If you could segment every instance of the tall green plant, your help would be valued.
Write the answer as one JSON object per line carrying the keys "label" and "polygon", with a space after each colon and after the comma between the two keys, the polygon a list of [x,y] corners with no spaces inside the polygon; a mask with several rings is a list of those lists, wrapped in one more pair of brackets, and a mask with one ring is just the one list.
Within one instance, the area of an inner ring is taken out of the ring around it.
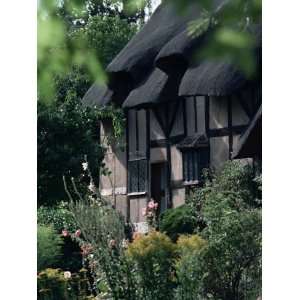
{"label": "tall green plant", "polygon": [[[206,296],[211,295],[217,299],[250,299],[250,292],[258,296],[260,292],[261,284],[260,280],[261,276],[261,209],[260,205],[261,201],[256,197],[259,193],[259,186],[254,179],[254,173],[250,166],[243,166],[236,162],[227,162],[222,171],[212,176],[212,180],[207,180],[205,186],[196,194],[196,198],[191,201],[191,205],[195,205],[195,203],[201,203],[201,211],[198,212],[201,216],[207,227],[200,233],[208,240],[208,245],[203,252],[201,256],[200,263],[202,275],[201,280],[203,287]],[[199,210],[199,205],[193,207]]]}
{"label": "tall green plant", "polygon": [[174,268],[173,264],[175,257],[175,246],[167,235],[156,231],[152,231],[146,236],[138,238],[131,243],[128,248],[127,255],[134,265],[136,270],[136,275],[139,289],[141,290],[141,299],[149,300],[153,299],[162,300],[172,299],[174,295],[174,275],[172,275]]}
{"label": "tall green plant", "polygon": [[87,161],[83,166],[84,170],[90,181],[88,189],[85,194],[81,194],[78,190],[74,179],[71,179],[72,185],[72,189],[69,188],[65,178],[65,185],[66,191],[70,198],[70,210],[73,214],[82,233],[82,237],[76,237],[81,246],[83,253],[93,272],[95,280],[98,284],[97,287],[108,286],[108,293],[115,299],[137,299],[137,289],[135,283],[133,271],[130,262],[126,259],[125,252],[126,247],[125,224],[124,219],[119,212],[112,207],[110,203],[103,199],[100,194],[99,190],[95,185]]}
{"label": "tall green plant", "polygon": [[61,250],[62,244],[62,239],[55,231],[51,226],[44,226],[38,225],[37,232],[37,270],[39,271],[49,267],[55,267],[60,258],[62,254]]}

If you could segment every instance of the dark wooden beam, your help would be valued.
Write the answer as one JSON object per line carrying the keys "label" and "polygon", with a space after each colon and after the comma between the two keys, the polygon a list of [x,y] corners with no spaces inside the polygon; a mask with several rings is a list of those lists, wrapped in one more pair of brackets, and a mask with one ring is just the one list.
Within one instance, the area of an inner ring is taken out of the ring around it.
{"label": "dark wooden beam", "polygon": [[148,109],[150,108],[146,109],[146,149],[147,167],[146,185],[147,191],[147,195],[148,201],[150,200],[151,188],[151,176],[150,157],[150,109]]}
{"label": "dark wooden beam", "polygon": [[[205,96],[205,132],[208,139],[209,139],[210,121],[210,117],[209,119],[210,113],[210,100],[209,96]],[[208,163],[210,166],[210,144],[209,142],[208,151],[208,157],[209,155]]]}
{"label": "dark wooden beam", "polygon": [[137,154],[139,150],[139,133],[138,126],[139,128],[138,123],[138,110],[135,110],[135,122],[136,138],[136,150]]}
{"label": "dark wooden beam", "polygon": [[210,105],[209,96],[205,96],[205,130],[207,137],[208,135],[209,129],[209,125],[210,119],[209,121],[210,110],[209,112],[210,108]]}
{"label": "dark wooden beam", "polygon": [[193,97],[193,101],[194,115],[194,130],[196,134],[198,132],[198,128],[197,119],[198,119],[197,112],[197,97],[195,97],[197,96]]}
{"label": "dark wooden beam", "polygon": [[129,191],[129,174],[128,170],[129,152],[129,122],[128,117],[129,119],[128,112],[127,110],[126,112],[126,132],[125,130],[126,138],[126,170],[127,170],[126,174],[127,178],[126,179],[127,184],[126,191],[127,189],[126,202],[126,217],[128,223],[130,220],[130,199],[128,195]]}
{"label": "dark wooden beam", "polygon": [[242,94],[240,91],[237,95],[238,99],[239,102],[242,108],[250,120],[253,116],[251,110],[251,109],[248,105],[246,101],[243,99]]}
{"label": "dark wooden beam", "polygon": [[233,146],[233,139],[232,122],[232,101],[231,97],[227,97],[227,108],[228,120],[229,138],[229,160],[233,159],[232,158]]}
{"label": "dark wooden beam", "polygon": [[160,125],[165,136],[166,138],[167,134],[167,129],[164,124],[162,120],[160,114],[159,116],[158,108],[154,108],[153,111],[156,118],[159,124]]}
{"label": "dark wooden beam", "polygon": [[[209,129],[209,137],[216,137],[229,136],[230,132],[230,129],[227,127],[223,128]],[[233,126],[231,128],[233,136],[234,135],[240,134],[244,132],[247,129],[248,125],[247,123],[247,125],[243,125]]]}
{"label": "dark wooden beam", "polygon": [[[150,142],[151,149],[152,148],[165,147],[167,143],[167,139],[162,139],[158,140],[154,140]],[[183,133],[182,135],[174,136],[169,138],[169,143],[172,145],[176,144],[182,140],[185,136]]]}
{"label": "dark wooden beam", "polygon": [[168,208],[172,208],[172,196],[171,179],[171,146],[169,142],[168,141],[166,146],[167,166],[167,188],[166,192],[167,200],[167,206]]}
{"label": "dark wooden beam", "polygon": [[187,136],[187,123],[186,108],[186,100],[184,97],[182,101],[183,109],[183,121],[184,125],[183,123],[184,127],[184,136]]}
{"label": "dark wooden beam", "polygon": [[176,100],[175,109],[173,115],[171,119],[170,125],[169,123],[168,125],[168,136],[170,136],[174,123],[176,119],[176,117],[180,103],[179,99],[177,102]]}

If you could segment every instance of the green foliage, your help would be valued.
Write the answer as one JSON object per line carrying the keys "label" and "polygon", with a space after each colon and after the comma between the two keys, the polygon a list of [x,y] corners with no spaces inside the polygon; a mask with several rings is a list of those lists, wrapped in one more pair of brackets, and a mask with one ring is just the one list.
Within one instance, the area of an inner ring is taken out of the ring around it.
{"label": "green foliage", "polygon": [[44,269],[48,267],[55,267],[61,256],[62,255],[61,250],[62,244],[62,240],[60,236],[56,233],[52,227],[48,226],[44,226],[38,225],[37,232],[37,269],[40,270]]}
{"label": "green foliage", "polygon": [[[99,121],[97,113],[87,108],[81,106],[77,97],[70,99],[71,97],[62,104],[55,102],[48,106],[42,103],[38,102],[38,201],[39,205],[46,204],[54,204],[59,199],[66,199],[62,179],[62,175],[79,176],[81,173],[81,163],[84,159],[84,155],[88,155],[93,166],[99,166],[100,160],[103,155],[103,149],[100,148],[99,141],[99,127],[98,123]],[[71,93],[71,87],[68,92]],[[92,171],[96,172],[96,168]]]}
{"label": "green foliage", "polygon": [[[90,17],[86,25],[83,27],[76,29],[72,33],[71,38],[76,41],[80,41],[80,43],[86,45],[89,51],[94,51],[98,61],[100,61],[105,68],[122,49],[136,32],[137,30],[137,26],[133,24],[128,24],[125,19],[124,21],[118,17],[94,16],[95,17]],[[86,55],[82,54],[82,59],[86,59]]]}
{"label": "green foliage", "polygon": [[196,227],[196,219],[194,215],[193,211],[191,207],[187,205],[183,205],[176,208],[167,210],[161,214],[160,219],[159,227],[161,232],[165,232],[174,242],[180,234],[185,234],[185,233],[189,234],[193,233]]}
{"label": "green foliage", "polygon": [[[235,162],[228,162],[220,173],[214,175],[211,181],[207,180],[204,188],[196,194],[198,198],[191,203],[201,203],[201,211],[199,212],[207,226],[201,233],[208,241],[208,245],[202,253],[199,264],[201,271],[201,284],[206,295],[212,295],[217,299],[250,299],[250,292],[259,295],[261,286],[261,212],[260,203],[257,199],[259,187],[254,180],[254,176],[253,172],[249,166],[244,166]],[[194,210],[199,209],[197,205]]]}
{"label": "green foliage", "polygon": [[[100,164],[105,149],[101,148],[99,144],[99,119],[112,119],[115,138],[121,136],[124,126],[124,116],[121,110],[111,106],[100,109],[93,109],[82,106],[80,101],[92,83],[84,68],[72,67],[67,73],[56,71],[53,83],[54,92],[51,97],[42,93],[43,89],[39,89],[38,117],[38,204],[54,204],[59,199],[66,199],[62,182],[62,176],[67,175],[77,178],[81,172],[80,164],[86,154],[95,170],[91,169],[93,176],[97,177],[96,170]],[[69,39],[80,45],[88,44],[89,51],[95,52],[97,57],[106,65],[126,44],[135,31],[135,27],[118,18],[97,16],[90,18],[86,26],[75,30],[70,34]],[[85,59],[91,55],[87,52],[81,54],[78,58]],[[47,65],[52,63],[47,56]],[[81,66],[80,61],[76,65]],[[97,69],[95,73],[100,74]]]}
{"label": "green foliage", "polygon": [[[197,51],[195,59],[211,58],[223,60],[225,59],[237,66],[245,75],[250,77],[256,75],[256,61],[253,52],[255,45],[254,37],[249,34],[249,30],[253,25],[261,23],[261,0],[228,0],[221,10],[213,11],[212,6],[213,1],[207,0],[204,1],[190,0],[199,5],[199,10],[202,9],[202,17],[190,22],[189,27],[189,33],[194,36],[200,36],[207,31],[208,28],[212,29],[210,38],[206,46],[201,48]],[[187,8],[186,2],[182,0],[176,0],[175,2],[180,12]],[[174,0],[168,0],[173,3]]]}
{"label": "green foliage", "polygon": [[77,237],[76,240],[79,242],[86,260],[92,270],[99,293],[109,294],[114,299],[136,299],[136,287],[133,278],[132,270],[125,256],[124,250],[126,245],[125,226],[124,217],[101,197],[99,191],[94,184],[88,166],[86,172],[90,178],[90,192],[80,195],[77,191],[76,185],[73,180],[73,187],[75,191],[70,191],[65,180],[66,190],[71,200],[69,206],[71,211],[74,215],[84,238]]}
{"label": "green foliage", "polygon": [[207,241],[203,239],[198,235],[195,234],[190,236],[183,235],[178,238],[177,243],[177,248],[178,258],[175,267],[176,271],[177,285],[175,293],[176,293],[176,299],[180,300],[199,299],[203,299],[201,296],[202,289],[201,280],[201,266],[200,264],[201,254],[203,250],[207,245]]}
{"label": "green foliage", "polygon": [[69,210],[68,208],[68,204],[65,202],[61,202],[56,206],[48,207],[46,206],[42,206],[38,208],[37,213],[37,221],[39,225],[52,225],[56,232],[61,233],[62,230],[65,229],[74,233],[77,228],[76,221],[73,215]]}
{"label": "green foliage", "polygon": [[[68,202],[60,202],[58,205],[50,207],[44,206],[39,207],[37,213],[37,221],[39,225],[48,226],[52,226],[56,232],[56,233],[61,234],[63,229],[69,232],[75,232],[78,228],[76,221],[73,215],[68,208]],[[72,240],[68,235],[67,237],[63,237],[62,251],[62,255],[57,262],[57,266],[65,270],[75,271],[79,270],[82,266],[82,258],[80,253],[80,249],[77,242]]]}
{"label": "green foliage", "polygon": [[141,290],[142,299],[158,299],[172,299],[174,280],[172,276],[173,264],[176,249],[169,237],[162,233],[153,231],[146,236],[143,236],[134,240],[128,247],[127,255],[133,262],[136,267],[138,285]]}
{"label": "green foliage", "polygon": [[67,274],[71,277],[66,279],[65,272],[60,269],[55,269],[47,268],[39,273],[37,277],[38,300],[63,300],[76,299],[81,300],[94,299],[90,292],[90,286],[89,281],[87,277],[87,270],[83,269],[80,270],[79,273]]}
{"label": "green foliage", "polygon": [[[56,75],[63,75],[69,73],[72,69],[74,65],[82,67],[93,81],[105,82],[107,78],[104,72],[104,68],[111,57],[125,45],[126,35],[136,25],[130,25],[136,23],[143,23],[145,16],[145,7],[151,8],[150,1],[143,1],[142,5],[136,6],[130,5],[131,0],[110,1],[94,0],[77,1],[75,0],[66,0],[57,2],[56,0],[40,0],[38,7],[38,87],[41,100],[50,102],[55,94],[55,88],[52,81]],[[92,38],[85,38],[95,33],[95,30],[99,31],[96,38],[103,38],[106,40],[94,40],[95,36]],[[75,34],[76,38],[74,38],[74,32],[82,32],[88,36]],[[108,28],[113,28],[110,35]],[[134,9],[128,9],[130,7]]]}

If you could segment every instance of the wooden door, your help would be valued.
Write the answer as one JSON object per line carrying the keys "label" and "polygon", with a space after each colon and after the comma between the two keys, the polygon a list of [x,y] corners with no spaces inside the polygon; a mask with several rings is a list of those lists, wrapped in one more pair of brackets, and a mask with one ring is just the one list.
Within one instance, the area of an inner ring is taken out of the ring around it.
{"label": "wooden door", "polygon": [[159,213],[163,212],[167,207],[166,198],[166,173],[167,175],[166,168],[167,167],[166,163],[154,163],[156,164],[151,164],[151,196],[159,205]]}

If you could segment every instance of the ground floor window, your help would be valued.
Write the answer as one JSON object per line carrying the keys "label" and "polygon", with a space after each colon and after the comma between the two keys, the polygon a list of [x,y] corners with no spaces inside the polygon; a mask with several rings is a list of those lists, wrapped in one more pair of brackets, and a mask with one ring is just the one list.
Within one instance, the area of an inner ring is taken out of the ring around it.
{"label": "ground floor window", "polygon": [[138,159],[136,160],[128,161],[128,174],[129,178],[128,187],[129,193],[144,192],[146,191],[147,168],[147,160],[145,159]]}
{"label": "ground floor window", "polygon": [[185,149],[182,151],[183,163],[183,178],[184,182],[188,183],[189,182],[194,182],[201,181],[203,172],[203,169],[208,167],[209,165],[209,148],[207,147],[202,147],[204,148],[189,149]]}

